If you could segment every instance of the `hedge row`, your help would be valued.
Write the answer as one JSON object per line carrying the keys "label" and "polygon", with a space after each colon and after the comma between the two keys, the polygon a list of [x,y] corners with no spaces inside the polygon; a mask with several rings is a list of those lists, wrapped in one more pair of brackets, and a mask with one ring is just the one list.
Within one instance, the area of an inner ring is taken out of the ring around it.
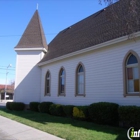
{"label": "hedge row", "polygon": [[[93,121],[93,122],[101,124],[114,125],[118,125],[119,123],[124,126],[130,127],[133,126],[140,127],[140,107],[134,106],[119,106],[118,104],[105,102],[94,103],[88,106],[80,106],[66,105],[54,104],[51,102],[41,102],[43,103],[36,102],[32,102],[29,104],[30,110],[39,112],[44,113],[48,113],[52,115],[59,116],[63,116],[72,117],[77,119]],[[6,104],[6,108],[10,110],[20,111],[25,109],[25,104],[20,102],[7,102]]]}
{"label": "hedge row", "polygon": [[120,106],[118,110],[119,118],[121,125],[128,127],[133,127],[131,126],[135,127],[138,127],[139,129],[140,125],[140,107],[136,106]]}
{"label": "hedge row", "polygon": [[34,111],[39,112],[39,107],[40,103],[38,102],[30,102],[29,107],[31,111]]}
{"label": "hedge row", "polygon": [[99,103],[94,103],[90,105],[88,111],[89,109],[89,115],[93,122],[95,122],[101,124],[117,125],[119,121],[118,113],[118,109],[119,105],[114,103],[101,102]]}
{"label": "hedge row", "polygon": [[6,104],[6,108],[10,110],[19,111],[23,111],[25,108],[25,104],[21,102],[7,102]]}
{"label": "hedge row", "polygon": [[52,115],[59,116],[64,116],[71,117],[82,120],[90,120],[97,123],[101,124],[116,125],[117,125],[119,121],[118,116],[118,105],[114,103],[105,103],[107,102],[94,103],[88,106],[80,106],[66,105],[54,104],[51,102],[41,102],[43,103],[36,102],[32,102],[29,104],[30,110],[39,112],[48,113]]}
{"label": "hedge row", "polygon": [[39,104],[38,109],[39,107],[39,112],[45,113],[49,113],[49,109],[51,104],[54,104],[51,102],[43,102]]}
{"label": "hedge row", "polygon": [[90,117],[89,116],[88,106],[75,106],[73,109],[73,117],[79,119],[86,120]]}

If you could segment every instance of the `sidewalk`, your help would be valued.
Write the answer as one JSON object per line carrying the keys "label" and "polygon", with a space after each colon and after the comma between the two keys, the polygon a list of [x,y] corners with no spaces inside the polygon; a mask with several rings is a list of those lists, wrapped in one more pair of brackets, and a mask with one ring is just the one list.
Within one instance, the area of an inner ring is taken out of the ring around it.
{"label": "sidewalk", "polygon": [[41,131],[25,125],[9,119],[2,116],[0,116],[0,140],[64,140],[62,139],[47,133]]}

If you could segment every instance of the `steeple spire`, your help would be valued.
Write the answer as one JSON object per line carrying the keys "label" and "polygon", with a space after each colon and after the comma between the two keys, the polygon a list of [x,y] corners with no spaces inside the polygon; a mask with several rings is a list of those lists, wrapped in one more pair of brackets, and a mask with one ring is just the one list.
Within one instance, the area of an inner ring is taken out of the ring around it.
{"label": "steeple spire", "polygon": [[39,6],[37,2],[37,4],[37,11]]}
{"label": "steeple spire", "polygon": [[19,42],[15,48],[43,48],[48,49],[44,32],[41,22],[39,15],[38,10],[36,10],[28,25],[25,30]]}

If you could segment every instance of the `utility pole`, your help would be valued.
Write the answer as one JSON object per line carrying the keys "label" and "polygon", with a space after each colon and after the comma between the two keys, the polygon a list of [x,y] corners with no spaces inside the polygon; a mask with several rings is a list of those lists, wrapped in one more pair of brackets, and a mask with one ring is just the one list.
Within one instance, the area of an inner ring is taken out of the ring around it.
{"label": "utility pole", "polygon": [[7,81],[8,69],[9,67],[13,67],[11,66],[13,65],[9,64],[6,69],[6,75],[5,88],[5,101],[6,99],[6,95],[7,85]]}

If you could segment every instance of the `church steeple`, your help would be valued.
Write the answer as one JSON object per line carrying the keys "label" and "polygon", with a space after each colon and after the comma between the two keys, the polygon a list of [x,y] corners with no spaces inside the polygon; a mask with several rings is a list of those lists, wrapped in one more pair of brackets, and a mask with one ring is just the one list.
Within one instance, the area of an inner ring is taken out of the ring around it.
{"label": "church steeple", "polygon": [[43,48],[47,50],[48,48],[46,41],[46,40],[43,29],[39,15],[38,10],[36,10],[28,25],[25,30],[20,40],[15,48],[16,49],[25,48],[23,49],[30,48]]}

